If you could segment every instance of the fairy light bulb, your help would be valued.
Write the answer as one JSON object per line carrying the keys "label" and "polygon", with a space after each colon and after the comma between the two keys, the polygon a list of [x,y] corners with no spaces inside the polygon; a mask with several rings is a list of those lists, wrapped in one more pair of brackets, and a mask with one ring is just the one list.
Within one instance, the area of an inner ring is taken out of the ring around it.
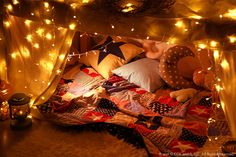
{"label": "fairy light bulb", "polygon": [[219,50],[214,50],[213,53],[214,59],[217,61],[219,58]]}
{"label": "fairy light bulb", "polygon": [[43,28],[38,28],[36,31],[36,32],[39,36],[43,36],[44,30]]}
{"label": "fairy light bulb", "polygon": [[13,9],[12,5],[10,4],[9,3],[6,7],[8,11],[12,11]]}
{"label": "fairy light bulb", "polygon": [[200,49],[204,49],[208,46],[207,45],[203,43],[199,43],[198,46]]}
{"label": "fairy light bulb", "polygon": [[47,10],[49,7],[49,3],[48,2],[44,2],[44,6]]}
{"label": "fairy light bulb", "polygon": [[11,24],[10,23],[9,21],[4,21],[4,26],[7,28],[9,28]]}
{"label": "fairy light bulb", "polygon": [[211,47],[217,47],[218,43],[219,42],[213,41],[211,41],[210,44]]}
{"label": "fairy light bulb", "polygon": [[85,4],[89,3],[91,1],[89,0],[82,0],[82,3]]}
{"label": "fairy light bulb", "polygon": [[29,27],[32,21],[28,20],[25,20],[24,22],[27,27]]}
{"label": "fairy light bulb", "polygon": [[182,21],[177,21],[175,24],[175,26],[179,28],[183,28],[184,26],[184,22]]}
{"label": "fairy light bulb", "polygon": [[45,19],[45,23],[49,25],[50,23],[51,25],[51,20],[47,19]]}
{"label": "fairy light bulb", "polygon": [[19,3],[19,1],[18,0],[14,0],[12,1],[14,5],[20,4]]}
{"label": "fairy light bulb", "polygon": [[45,35],[46,39],[51,40],[52,38],[52,34],[48,33]]}
{"label": "fairy light bulb", "polygon": [[69,25],[69,29],[74,30],[75,30],[76,26],[76,24],[74,23],[72,23]]}
{"label": "fairy light bulb", "polygon": [[37,49],[40,47],[38,43],[36,43],[32,46]]}
{"label": "fairy light bulb", "polygon": [[236,36],[235,36],[231,35],[233,36],[228,36],[229,42],[231,43],[235,43],[236,41]]}
{"label": "fairy light bulb", "polygon": [[32,42],[32,35],[30,34],[29,33],[26,37],[26,39],[28,42]]}

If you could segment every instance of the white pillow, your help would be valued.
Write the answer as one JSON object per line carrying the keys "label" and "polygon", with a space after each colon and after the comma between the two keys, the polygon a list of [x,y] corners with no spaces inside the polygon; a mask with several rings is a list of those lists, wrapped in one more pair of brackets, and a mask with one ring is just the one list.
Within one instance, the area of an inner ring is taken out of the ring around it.
{"label": "white pillow", "polygon": [[120,67],[112,71],[113,73],[114,74],[115,74],[122,77],[127,80],[131,83],[133,83],[150,92],[155,92],[156,90],[166,84],[164,82],[162,79],[159,74],[159,61],[148,58],[144,58],[127,64]]}

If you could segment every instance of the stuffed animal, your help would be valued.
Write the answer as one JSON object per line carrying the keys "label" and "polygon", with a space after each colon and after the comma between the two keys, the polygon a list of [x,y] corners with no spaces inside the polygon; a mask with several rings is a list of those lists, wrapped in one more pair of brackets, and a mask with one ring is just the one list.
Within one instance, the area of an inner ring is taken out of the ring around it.
{"label": "stuffed animal", "polygon": [[193,97],[197,92],[197,90],[192,88],[185,88],[187,89],[183,89],[171,92],[170,95],[171,98],[175,98],[178,102],[184,102]]}
{"label": "stuffed animal", "polygon": [[214,74],[213,72],[208,70],[204,70],[200,68],[198,69],[196,69],[193,74],[193,80],[195,84],[208,90],[212,90],[214,85]]}

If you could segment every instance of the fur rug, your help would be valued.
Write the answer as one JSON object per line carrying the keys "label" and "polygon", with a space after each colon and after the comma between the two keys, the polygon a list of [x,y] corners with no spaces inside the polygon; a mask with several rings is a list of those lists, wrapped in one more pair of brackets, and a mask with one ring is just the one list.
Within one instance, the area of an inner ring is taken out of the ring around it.
{"label": "fur rug", "polygon": [[132,145],[120,140],[115,137],[104,131],[103,132],[81,131],[79,132],[75,129],[68,129],[54,126],[46,122],[42,122],[39,127],[32,129],[25,136],[15,142],[6,152],[6,157],[147,157],[146,149],[137,149]]}

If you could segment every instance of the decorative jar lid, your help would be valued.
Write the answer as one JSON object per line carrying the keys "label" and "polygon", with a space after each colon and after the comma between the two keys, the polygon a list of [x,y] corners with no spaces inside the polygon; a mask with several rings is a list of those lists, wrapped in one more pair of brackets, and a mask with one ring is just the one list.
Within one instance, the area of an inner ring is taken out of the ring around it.
{"label": "decorative jar lid", "polygon": [[8,101],[9,104],[13,106],[18,106],[26,104],[30,102],[30,97],[23,93],[16,93],[12,95]]}

